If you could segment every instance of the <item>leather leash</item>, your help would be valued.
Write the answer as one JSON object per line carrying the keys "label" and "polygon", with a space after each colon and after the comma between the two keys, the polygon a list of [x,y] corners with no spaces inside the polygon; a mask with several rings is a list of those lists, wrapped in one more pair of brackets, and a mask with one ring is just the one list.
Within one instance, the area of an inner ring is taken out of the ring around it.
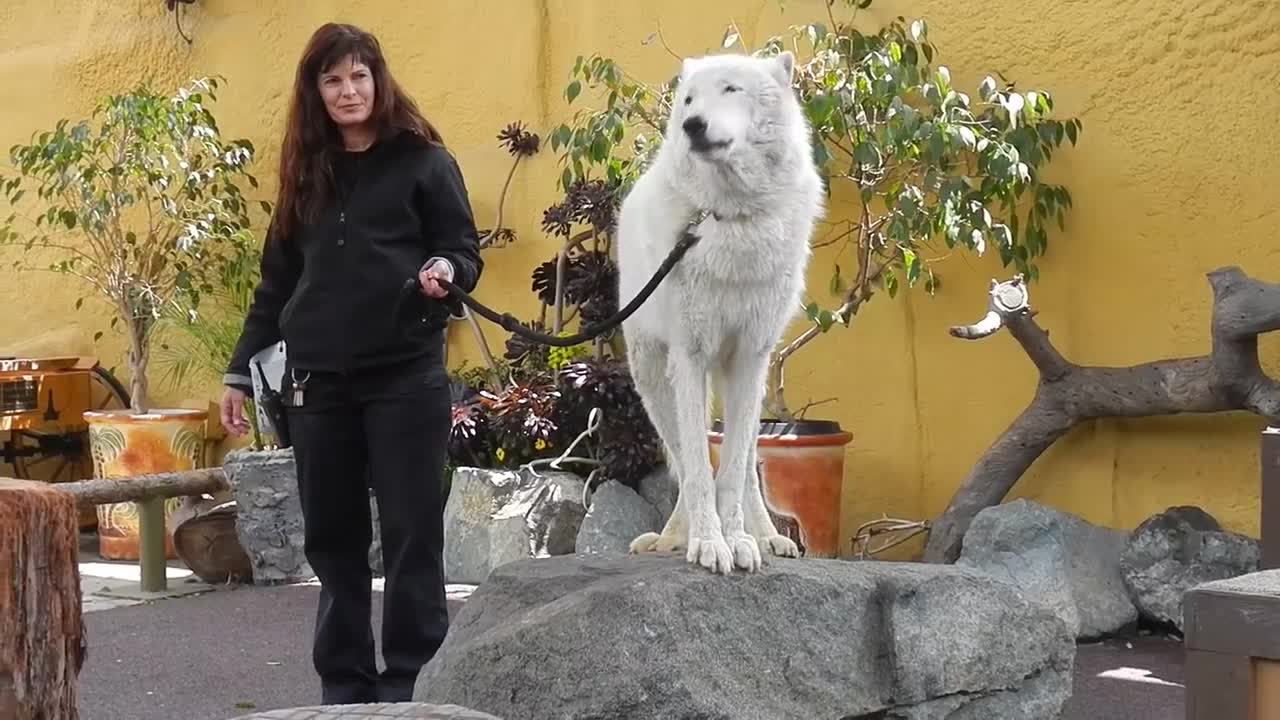
{"label": "leather leash", "polygon": [[[638,294],[623,308],[609,317],[597,323],[585,325],[581,331],[571,336],[558,336],[536,331],[522,325],[518,319],[508,313],[499,313],[474,299],[468,293],[447,280],[437,279],[438,284],[472,310],[508,331],[538,343],[552,346],[565,347],[576,345],[589,341],[617,326],[638,309],[649,297],[677,263],[701,238],[691,231],[712,213],[702,210],[686,227],[675,245],[658,269]],[[419,277],[415,276],[405,281],[401,291],[402,299],[414,292],[421,292],[422,286]]]}

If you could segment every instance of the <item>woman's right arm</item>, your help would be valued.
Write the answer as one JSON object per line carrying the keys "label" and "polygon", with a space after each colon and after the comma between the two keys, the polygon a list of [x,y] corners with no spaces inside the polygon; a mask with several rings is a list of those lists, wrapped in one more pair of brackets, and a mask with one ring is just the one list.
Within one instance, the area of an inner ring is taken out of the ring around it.
{"label": "woman's right arm", "polygon": [[260,281],[255,289],[253,299],[244,321],[242,332],[233,352],[223,380],[224,385],[240,389],[251,395],[252,385],[249,363],[251,357],[283,337],[279,327],[279,317],[284,306],[292,295],[302,270],[302,257],[289,239],[276,237],[269,233],[264,248],[260,266]]}

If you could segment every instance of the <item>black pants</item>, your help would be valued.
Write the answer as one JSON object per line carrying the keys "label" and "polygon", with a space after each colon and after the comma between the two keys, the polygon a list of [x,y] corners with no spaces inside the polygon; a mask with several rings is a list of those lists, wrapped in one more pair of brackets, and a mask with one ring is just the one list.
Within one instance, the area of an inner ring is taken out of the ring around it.
{"label": "black pants", "polygon": [[[410,701],[417,674],[439,647],[448,629],[443,562],[442,475],[445,463],[451,414],[447,375],[437,357],[398,366],[354,375],[335,375],[290,368],[284,381],[286,403],[290,401],[290,373],[306,383],[302,407],[288,409],[305,529],[305,554],[321,584],[312,660],[321,680],[323,704]],[[368,556],[372,538],[368,488],[376,495],[385,573],[382,644],[385,672],[377,673],[371,618],[371,572]]]}

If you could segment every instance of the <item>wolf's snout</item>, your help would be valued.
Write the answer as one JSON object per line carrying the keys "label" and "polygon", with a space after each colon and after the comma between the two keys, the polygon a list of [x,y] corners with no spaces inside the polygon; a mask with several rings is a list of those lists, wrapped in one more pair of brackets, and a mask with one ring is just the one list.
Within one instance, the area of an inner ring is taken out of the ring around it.
{"label": "wolf's snout", "polygon": [[683,122],[682,127],[686,134],[693,140],[697,141],[706,140],[707,122],[699,116],[695,115],[688,118]]}

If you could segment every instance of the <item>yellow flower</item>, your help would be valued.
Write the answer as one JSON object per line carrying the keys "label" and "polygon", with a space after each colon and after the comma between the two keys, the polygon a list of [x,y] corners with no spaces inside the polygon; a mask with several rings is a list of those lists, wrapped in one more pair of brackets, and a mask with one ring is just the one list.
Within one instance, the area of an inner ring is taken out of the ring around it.
{"label": "yellow flower", "polygon": [[544,450],[547,446],[547,442],[542,438],[538,438],[534,444],[535,449],[540,450]]}
{"label": "yellow flower", "polygon": [[500,462],[504,461],[506,453],[504,448],[499,447],[495,452],[496,459]]}

